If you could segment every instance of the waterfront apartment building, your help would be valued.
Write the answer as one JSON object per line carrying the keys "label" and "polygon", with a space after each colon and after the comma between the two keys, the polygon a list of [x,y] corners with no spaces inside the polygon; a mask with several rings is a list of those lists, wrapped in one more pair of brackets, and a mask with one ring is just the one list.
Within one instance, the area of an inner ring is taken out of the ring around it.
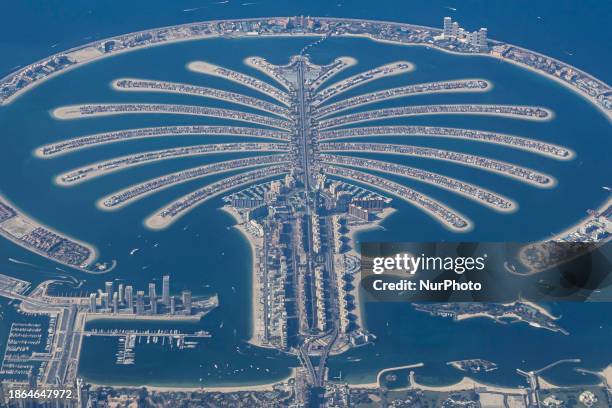
{"label": "waterfront apartment building", "polygon": [[150,300],[156,299],[156,288],[155,283],[149,283],[148,288],[148,292]]}
{"label": "waterfront apartment building", "polygon": [[371,219],[370,211],[357,205],[351,204],[349,206],[349,214],[361,220],[366,221],[370,221]]}
{"label": "waterfront apartment building", "polygon": [[123,285],[122,283],[118,285],[118,300],[119,304],[123,304],[124,302],[124,283]]}
{"label": "waterfront apartment building", "polygon": [[186,290],[182,292],[182,299],[183,307],[184,309],[186,314],[191,314],[192,302],[192,296],[191,291]]}
{"label": "waterfront apartment building", "polygon": [[91,313],[95,313],[97,308],[96,301],[96,297],[97,299],[96,293],[91,293],[89,296],[89,310]]}
{"label": "waterfront apartment building", "polygon": [[136,294],[136,314],[139,315],[143,315],[145,310],[144,303],[144,291],[137,291]]}
{"label": "waterfront apartment building", "polygon": [[131,285],[129,285],[125,287],[125,299],[127,306],[131,313],[132,312],[133,312],[134,305],[133,298],[133,289]]}
{"label": "waterfront apartment building", "polygon": [[168,307],[170,303],[170,277],[169,275],[165,275],[164,277],[163,275],[162,294],[162,303],[166,306]]}
{"label": "waterfront apartment building", "polygon": [[112,281],[109,281],[105,282],[105,292],[110,300],[111,296],[112,298],[113,283]]}

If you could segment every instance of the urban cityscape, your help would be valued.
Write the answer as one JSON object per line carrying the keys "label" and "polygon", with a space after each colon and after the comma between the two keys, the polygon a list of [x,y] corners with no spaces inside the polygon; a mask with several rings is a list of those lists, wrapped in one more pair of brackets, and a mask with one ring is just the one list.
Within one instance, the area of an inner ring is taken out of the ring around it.
{"label": "urban cityscape", "polygon": [[[581,368],[582,358],[565,358],[535,370],[512,369],[522,378],[523,386],[497,386],[469,375],[499,372],[497,362],[478,356],[447,361],[446,368],[466,374],[460,382],[447,386],[428,386],[417,377],[428,358],[379,370],[372,384],[352,384],[331,374],[330,361],[335,357],[373,348],[380,335],[370,324],[381,316],[367,316],[361,296],[360,232],[385,228],[385,222],[405,203],[459,239],[479,227],[480,218],[454,207],[465,198],[474,208],[500,217],[519,212],[519,200],[465,175],[464,169],[481,171],[501,184],[521,185],[536,196],[565,186],[543,161],[551,161],[558,170],[579,156],[572,147],[530,136],[466,127],[405,124],[399,118],[416,118],[424,122],[436,114],[451,118],[482,117],[535,128],[554,119],[557,112],[547,106],[499,103],[422,103],[369,109],[368,105],[426,95],[485,95],[495,86],[488,78],[459,78],[396,86],[355,94],[353,90],[414,72],[420,65],[403,59],[356,72],[357,59],[347,55],[320,66],[305,52],[287,56],[288,63],[279,66],[258,55],[244,59],[244,72],[216,64],[213,54],[186,63],[184,71],[229,85],[225,90],[197,84],[119,76],[110,83],[113,95],[190,97],[189,103],[112,102],[58,103],[49,114],[57,123],[104,123],[115,117],[197,118],[199,124],[178,124],[103,130],[39,144],[31,154],[38,164],[83,153],[83,160],[53,176],[52,188],[68,192],[147,165],[205,158],[206,162],[133,182],[128,176],[121,190],[100,189],[95,205],[100,214],[140,211],[147,198],[184,189],[141,220],[146,231],[164,234],[191,217],[208,217],[199,209],[216,200],[251,249],[251,300],[218,295],[213,284],[204,296],[195,287],[174,283],[175,270],[151,277],[146,285],[112,277],[123,265],[108,255],[111,245],[89,244],[35,220],[5,196],[0,194],[0,235],[16,245],[83,277],[105,279],[103,287],[70,283],[68,278],[52,278],[38,283],[10,274],[0,274],[0,297],[21,317],[9,325],[0,374],[0,406],[15,407],[440,407],[612,407],[612,363],[601,371]],[[556,81],[587,100],[609,121],[612,116],[612,89],[606,83],[566,63],[527,49],[490,39],[487,27],[471,31],[449,17],[443,17],[438,28],[370,20],[298,16],[209,21],[153,29],[97,41],[49,56],[0,80],[0,104],[8,106],[48,79],[109,56],[156,45],[207,38],[314,37],[317,42],[333,37],[362,37],[391,44],[418,45],[455,54],[487,56],[527,68]],[[200,387],[157,386],[145,377],[141,387],[110,378],[105,384],[86,381],[80,371],[84,338],[104,338],[113,342],[115,366],[137,366],[144,345],[187,351],[206,348],[215,335],[210,322],[229,303],[241,303],[251,322],[250,346],[294,359],[290,377],[277,382],[210,387],[199,378]],[[515,325],[563,337],[575,334],[563,319],[534,302],[520,299],[512,303],[407,303],[422,318],[467,326],[478,319],[503,326]],[[602,247],[612,236],[612,201],[611,197],[583,219],[533,245],[546,246],[548,242],[595,243]],[[578,364],[575,370],[598,380],[590,385],[556,386],[543,378],[544,373],[566,364]],[[535,158],[523,164],[482,154],[477,146],[492,146]],[[435,146],[388,142],[388,135],[411,139],[425,136],[440,143]],[[205,143],[171,146],[145,143],[186,137]],[[89,162],[89,149],[106,147],[113,157]],[[440,189],[453,195],[453,201],[443,201],[430,192]],[[201,136],[249,140],[208,143]],[[454,141],[469,144],[471,153],[454,149]],[[211,99],[231,107],[205,106]],[[542,259],[522,258],[527,267]],[[146,328],[155,321],[165,328]],[[456,175],[439,170],[460,169]],[[427,171],[427,162],[439,165]]]}

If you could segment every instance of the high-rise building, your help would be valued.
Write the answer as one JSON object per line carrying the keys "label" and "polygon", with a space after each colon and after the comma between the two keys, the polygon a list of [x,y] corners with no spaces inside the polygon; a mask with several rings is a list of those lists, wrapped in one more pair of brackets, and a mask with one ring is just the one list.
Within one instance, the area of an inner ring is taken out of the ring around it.
{"label": "high-rise building", "polygon": [[451,37],[453,38],[457,38],[459,35],[460,30],[460,26],[458,22],[453,22],[451,28]]}
{"label": "high-rise building", "polygon": [[108,310],[110,305],[109,304],[109,297],[107,292],[101,294],[101,299],[102,307],[104,310]]}
{"label": "high-rise building", "polygon": [[452,29],[452,18],[450,17],[444,17],[443,24],[443,34],[445,38],[449,38],[451,37]]}
{"label": "high-rise building", "polygon": [[369,221],[373,218],[372,217],[370,213],[367,209],[361,207],[350,203],[349,208],[349,214],[360,219],[364,221]]}
{"label": "high-rise building", "polygon": [[163,275],[162,296],[162,302],[165,306],[169,306],[170,300],[170,276],[166,275],[164,277]]}
{"label": "high-rise building", "polygon": [[127,306],[131,313],[132,312],[133,312],[134,303],[133,302],[133,289],[131,285],[129,285],[125,287],[125,299]]}
{"label": "high-rise building", "polygon": [[148,287],[149,291],[149,296],[150,300],[155,299],[156,299],[156,288],[155,283],[149,283]]}
{"label": "high-rise building", "polygon": [[145,314],[144,313],[144,291],[137,291],[136,294],[136,314],[141,315]]}
{"label": "high-rise building", "polygon": [[182,292],[182,299],[183,307],[186,313],[187,314],[191,314],[192,302],[192,295],[191,291],[186,290]]}
{"label": "high-rise building", "polygon": [[486,49],[488,47],[487,40],[487,28],[480,28],[480,29],[477,34],[477,46],[482,49]]}
{"label": "high-rise building", "polygon": [[105,292],[108,296],[108,299],[111,299],[112,295],[113,287],[113,283],[112,281],[109,281],[105,282]]}
{"label": "high-rise building", "polygon": [[91,293],[89,296],[89,310],[91,313],[95,313],[96,311],[96,293]]}
{"label": "high-rise building", "polygon": [[176,303],[175,298],[176,297],[172,296],[170,298],[170,314],[174,315],[176,311]]}
{"label": "high-rise building", "polygon": [[156,298],[150,298],[150,311],[153,315],[157,314],[157,310],[158,302]]}
{"label": "high-rise building", "polygon": [[124,302],[124,286],[122,283],[118,285],[118,302],[121,304],[125,303]]}
{"label": "high-rise building", "polygon": [[118,292],[114,292],[113,294],[112,303],[113,313],[118,313],[119,309]]}

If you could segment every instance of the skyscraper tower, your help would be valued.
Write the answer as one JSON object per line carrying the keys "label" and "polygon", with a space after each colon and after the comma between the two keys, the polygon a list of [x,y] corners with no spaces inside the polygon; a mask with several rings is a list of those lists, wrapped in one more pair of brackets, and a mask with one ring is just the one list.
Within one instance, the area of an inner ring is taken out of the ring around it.
{"label": "skyscraper tower", "polygon": [[129,285],[125,287],[125,298],[127,305],[127,306],[130,310],[130,312],[133,312],[134,303],[133,302],[133,289],[131,285]]}
{"label": "skyscraper tower", "polygon": [[105,292],[108,296],[108,299],[111,299],[112,295],[113,286],[113,282],[112,281],[109,281],[105,282]]}
{"label": "skyscraper tower", "polygon": [[123,284],[119,284],[118,289],[118,302],[121,304],[125,303],[124,302],[124,286]]}
{"label": "skyscraper tower", "polygon": [[170,314],[173,315],[175,314],[176,310],[176,303],[175,298],[176,297],[172,296],[170,298]]}
{"label": "skyscraper tower", "polygon": [[157,299],[153,298],[150,298],[150,311],[153,315],[157,314],[157,303],[158,305]]}
{"label": "skyscraper tower", "polygon": [[148,294],[150,299],[156,299],[156,290],[155,283],[149,283],[148,287],[149,291]]}
{"label": "skyscraper tower", "polygon": [[444,17],[443,28],[443,34],[445,38],[450,38],[452,33],[452,18],[450,17]]}
{"label": "skyscraper tower", "polygon": [[450,37],[455,39],[458,37],[460,29],[459,23],[457,22],[453,22],[451,26],[451,32]]}
{"label": "skyscraper tower", "polygon": [[109,297],[107,292],[101,294],[101,299],[102,307],[104,310],[108,310],[110,305],[109,304]]}
{"label": "skyscraper tower", "polygon": [[113,295],[112,301],[113,313],[117,314],[119,310],[118,293],[119,292],[114,292]]}
{"label": "skyscraper tower", "polygon": [[169,306],[170,300],[170,276],[166,275],[164,277],[163,275],[162,296],[162,303],[167,307]]}
{"label": "skyscraper tower", "polygon": [[136,294],[136,314],[141,315],[145,314],[144,313],[144,291],[137,291]]}
{"label": "skyscraper tower", "polygon": [[191,314],[192,300],[192,296],[191,291],[186,290],[182,292],[182,299],[183,307],[186,313],[187,314]]}
{"label": "skyscraper tower", "polygon": [[89,310],[91,313],[95,313],[96,311],[96,293],[91,293],[89,296]]}
{"label": "skyscraper tower", "polygon": [[487,28],[480,28],[480,29],[477,34],[477,43],[478,47],[482,49],[486,49],[488,47],[487,42]]}

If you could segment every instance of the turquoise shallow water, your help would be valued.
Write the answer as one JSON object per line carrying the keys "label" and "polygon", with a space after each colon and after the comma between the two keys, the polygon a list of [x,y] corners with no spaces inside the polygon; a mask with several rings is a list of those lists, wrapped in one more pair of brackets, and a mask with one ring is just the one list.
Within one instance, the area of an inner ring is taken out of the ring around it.
{"label": "turquoise shallow water", "polygon": [[[0,112],[6,149],[0,151],[0,185],[3,193],[29,214],[55,228],[97,245],[104,259],[117,259],[119,266],[111,275],[144,290],[146,283],[170,272],[174,290],[191,289],[197,294],[219,293],[221,306],[198,325],[214,335],[195,350],[164,352],[156,345],[139,345],[136,365],[124,368],[112,364],[117,344],[111,339],[86,339],[80,369],[82,375],[94,382],[110,379],[124,383],[200,384],[229,384],[271,381],[286,376],[296,360],[273,351],[250,349],[245,343],[250,331],[250,262],[247,243],[232,226],[233,219],[219,210],[220,198],[199,207],[165,232],[152,232],[142,228],[142,219],[167,202],[223,175],[171,188],[115,213],[98,212],[93,203],[100,197],[138,181],[212,161],[213,157],[173,160],[124,171],[69,189],[54,187],[51,179],[58,173],[90,162],[142,150],[208,142],[235,141],[239,138],[205,137],[163,138],[110,145],[51,160],[37,160],[30,153],[41,144],[86,134],[130,127],[204,123],[202,118],[146,115],[135,115],[67,121],[52,120],[48,111],[60,105],[93,102],[142,102],[198,104],[231,107],[225,103],[184,96],[114,92],[107,84],[118,77],[137,77],[211,85],[258,96],[254,91],[185,70],[185,63],[198,58],[261,76],[243,65],[241,60],[250,55],[262,56],[274,63],[284,63],[312,39],[248,39],[199,41],[143,50],[85,66],[43,84]],[[596,109],[560,85],[524,70],[481,57],[459,57],[419,47],[398,47],[362,40],[332,39],[311,50],[312,61],[324,64],[343,54],[357,58],[360,64],[343,73],[342,77],[401,58],[415,63],[418,69],[407,75],[369,84],[346,94],[356,94],[390,86],[436,80],[482,77],[495,83],[492,92],[484,94],[418,96],[364,108],[433,103],[492,103],[545,105],[556,112],[555,120],[543,124],[498,118],[445,116],[400,119],[392,123],[419,124],[477,128],[533,137],[570,147],[578,154],[572,162],[560,162],[491,145],[427,138],[374,138],[375,142],[411,143],[480,154],[530,167],[555,175],[560,184],[553,190],[539,190],[486,172],[428,160],[376,155],[380,159],[420,166],[479,184],[517,200],[521,207],[514,215],[501,215],[422,183],[397,179],[448,204],[474,220],[476,229],[457,237],[410,206],[395,200],[398,211],[384,223],[385,230],[359,234],[360,241],[463,240],[504,241],[537,239],[560,230],[584,217],[586,209],[599,205],[608,194],[600,187],[609,183],[609,165],[606,154],[612,146],[609,123]],[[371,304],[366,307],[368,328],[380,338],[376,344],[330,359],[331,374],[355,381],[371,381],[379,368],[423,361],[426,365],[416,378],[431,382],[453,382],[461,373],[446,366],[445,361],[466,358],[485,358],[498,363],[501,368],[485,378],[491,382],[515,385],[522,381],[513,371],[517,368],[537,368],[562,358],[582,358],[586,367],[599,368],[612,361],[612,349],[606,346],[612,327],[606,317],[610,304],[554,305],[564,316],[560,323],[572,333],[569,337],[519,325],[501,326],[482,320],[457,323],[420,314],[401,304]],[[34,282],[62,274],[53,264],[3,241],[0,245],[0,268]],[[82,291],[100,288],[108,277],[87,275],[72,271],[68,274],[85,281]],[[550,373],[552,380],[568,383],[593,380],[576,376],[566,366]],[[10,256],[38,266],[16,265],[6,259]],[[222,122],[207,119],[205,123],[216,124]],[[222,159],[239,157],[227,154]]]}

